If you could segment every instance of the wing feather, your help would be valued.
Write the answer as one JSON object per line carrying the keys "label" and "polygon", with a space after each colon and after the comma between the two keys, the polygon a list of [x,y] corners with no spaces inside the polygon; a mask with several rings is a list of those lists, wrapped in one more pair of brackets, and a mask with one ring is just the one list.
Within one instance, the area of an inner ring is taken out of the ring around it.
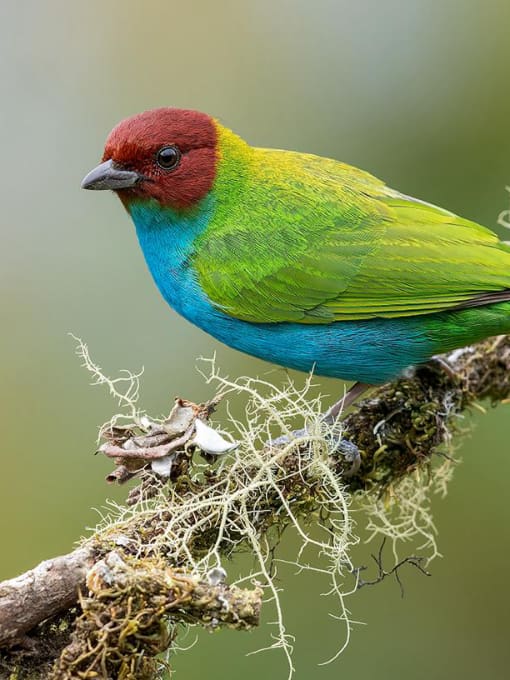
{"label": "wing feather", "polygon": [[510,248],[488,229],[435,206],[400,194],[370,175],[335,161],[291,152],[258,150],[252,179],[243,185],[243,193],[219,208],[215,217],[199,241],[193,263],[201,284],[211,301],[227,314],[252,322],[271,322],[330,323],[336,321],[429,314],[461,305],[489,304],[510,288]]}

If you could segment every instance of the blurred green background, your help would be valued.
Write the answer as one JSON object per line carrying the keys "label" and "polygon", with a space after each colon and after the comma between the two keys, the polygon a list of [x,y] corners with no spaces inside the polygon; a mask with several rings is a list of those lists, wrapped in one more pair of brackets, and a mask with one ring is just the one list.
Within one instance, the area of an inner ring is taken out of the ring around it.
{"label": "blurred green background", "polygon": [[[219,365],[230,374],[259,374],[271,367],[225,348],[172,313],[158,296],[140,254],[132,226],[114,196],[80,191],[80,179],[100,158],[105,135],[122,118],[149,107],[169,105],[197,108],[215,115],[253,144],[295,149],[333,156],[371,171],[404,192],[434,202],[492,227],[509,200],[504,188],[510,181],[510,3],[506,0],[257,0],[83,2],[20,0],[0,4],[0,65],[2,96],[0,110],[2,215],[0,257],[0,375],[1,379],[0,578],[10,577],[52,555],[68,551],[108,496],[123,500],[126,490],[108,488],[103,480],[110,464],[93,454],[97,427],[115,408],[101,388],[92,388],[74,353],[69,330],[88,341],[94,358],[109,372],[144,365],[143,404],[155,414],[166,411],[175,393],[198,400],[211,394],[194,368],[196,356],[217,354]],[[367,625],[356,627],[350,647],[334,665],[318,667],[343,642],[343,627],[327,617],[331,604],[319,595],[324,584],[311,577],[285,577],[287,626],[295,636],[296,678],[338,678],[508,678],[510,661],[508,640],[509,506],[507,502],[509,407],[502,406],[477,420],[475,434],[461,446],[462,459],[446,500],[434,502],[442,559],[432,564],[432,578],[405,572],[406,596],[402,601],[393,581],[362,591],[348,602],[353,618]],[[267,644],[269,628],[250,634],[199,634],[201,644],[175,659],[179,677],[219,679],[286,676],[283,658],[276,652],[248,657],[244,654]],[[338,393],[340,383],[322,381],[325,392]],[[287,558],[294,557],[289,540]]]}

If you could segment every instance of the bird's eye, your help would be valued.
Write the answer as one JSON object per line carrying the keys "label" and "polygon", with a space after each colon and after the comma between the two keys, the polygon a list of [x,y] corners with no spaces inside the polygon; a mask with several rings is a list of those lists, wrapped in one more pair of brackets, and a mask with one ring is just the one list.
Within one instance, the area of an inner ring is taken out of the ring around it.
{"label": "bird's eye", "polygon": [[167,170],[171,170],[175,169],[178,165],[180,161],[181,157],[181,153],[179,149],[175,146],[165,146],[158,151],[156,155],[156,162],[162,169]]}

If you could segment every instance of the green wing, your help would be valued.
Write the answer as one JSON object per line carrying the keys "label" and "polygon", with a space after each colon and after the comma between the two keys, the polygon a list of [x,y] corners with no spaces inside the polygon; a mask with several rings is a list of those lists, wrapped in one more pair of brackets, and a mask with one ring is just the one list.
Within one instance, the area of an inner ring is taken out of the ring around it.
{"label": "green wing", "polygon": [[224,312],[237,318],[254,322],[275,322],[328,323],[332,321],[405,316],[430,313],[465,304],[482,296],[510,289],[510,247],[500,242],[492,231],[432,205],[401,195],[370,175],[338,162],[314,156],[273,150],[256,150],[255,161],[243,181],[228,187],[218,198],[215,216],[198,241],[193,264],[201,285],[213,303]]}

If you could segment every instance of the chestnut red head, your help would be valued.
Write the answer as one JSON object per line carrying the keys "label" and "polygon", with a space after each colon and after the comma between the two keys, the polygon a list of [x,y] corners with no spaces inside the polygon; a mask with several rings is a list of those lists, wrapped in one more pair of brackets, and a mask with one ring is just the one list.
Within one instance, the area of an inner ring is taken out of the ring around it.
{"label": "chestnut red head", "polygon": [[117,192],[125,205],[136,199],[156,199],[160,204],[179,210],[193,207],[211,190],[215,178],[217,162],[217,135],[215,122],[210,116],[196,111],[171,108],[160,108],[144,112],[122,121],[112,130],[106,142],[102,163],[84,178],[82,187],[88,189],[111,189]]}

